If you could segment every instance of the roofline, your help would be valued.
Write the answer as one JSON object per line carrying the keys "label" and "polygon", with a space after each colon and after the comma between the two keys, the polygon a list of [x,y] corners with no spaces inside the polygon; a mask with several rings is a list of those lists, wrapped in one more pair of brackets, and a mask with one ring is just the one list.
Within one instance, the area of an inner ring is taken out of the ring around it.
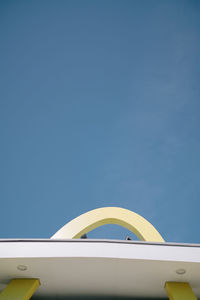
{"label": "roofline", "polygon": [[147,245],[153,245],[164,246],[187,247],[195,247],[200,248],[200,244],[192,243],[186,243],[166,242],[148,242],[144,241],[126,240],[105,239],[57,239],[37,238],[2,238],[1,240],[0,238],[0,243],[7,243],[14,242],[18,243],[19,242],[23,242],[27,243],[32,242],[36,243],[39,242],[58,243],[107,243],[111,243],[128,244]]}

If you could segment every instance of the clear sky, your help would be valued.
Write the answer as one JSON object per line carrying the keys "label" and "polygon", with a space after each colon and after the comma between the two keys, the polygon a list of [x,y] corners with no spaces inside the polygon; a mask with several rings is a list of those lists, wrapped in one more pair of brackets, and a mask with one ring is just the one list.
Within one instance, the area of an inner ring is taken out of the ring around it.
{"label": "clear sky", "polygon": [[[200,1],[121,0],[71,1],[64,0],[20,1],[0,0],[0,201],[1,205],[0,238],[48,238],[66,223],[75,217],[91,209],[107,206],[119,206],[135,211],[147,219],[154,225],[167,241],[200,243],[200,89]],[[117,226],[109,225],[88,234],[92,238],[117,238],[124,239],[128,231]]]}

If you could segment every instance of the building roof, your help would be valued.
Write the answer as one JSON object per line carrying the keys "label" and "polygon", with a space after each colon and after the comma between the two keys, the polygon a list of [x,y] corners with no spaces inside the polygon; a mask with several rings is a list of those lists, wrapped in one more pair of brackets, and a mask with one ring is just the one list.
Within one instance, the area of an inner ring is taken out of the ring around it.
{"label": "building roof", "polygon": [[194,244],[161,243],[151,242],[111,240],[71,239],[67,240],[37,239],[0,239],[0,291],[2,291],[9,281],[13,278],[40,278],[41,285],[35,293],[35,297],[48,296],[79,296],[88,295],[140,297],[152,298],[157,297],[168,298],[164,287],[166,281],[188,282],[192,288],[197,297],[200,297],[200,286],[199,282],[200,266],[200,245]]}

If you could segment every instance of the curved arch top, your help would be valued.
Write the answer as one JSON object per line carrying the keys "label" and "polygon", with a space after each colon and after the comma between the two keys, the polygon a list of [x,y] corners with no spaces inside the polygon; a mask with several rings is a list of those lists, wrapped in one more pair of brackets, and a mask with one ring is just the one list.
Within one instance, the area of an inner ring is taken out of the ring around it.
{"label": "curved arch top", "polygon": [[102,208],[95,209],[83,214],[76,218],[71,221],[65,225],[52,236],[51,239],[61,239],[80,238],[83,234],[87,233],[92,230],[103,225],[110,224],[114,224],[122,226],[133,232],[137,236],[141,239],[140,240],[152,242],[164,242],[164,240],[157,230],[154,227],[154,226],[141,216],[136,213],[126,209],[118,207],[104,207]]}

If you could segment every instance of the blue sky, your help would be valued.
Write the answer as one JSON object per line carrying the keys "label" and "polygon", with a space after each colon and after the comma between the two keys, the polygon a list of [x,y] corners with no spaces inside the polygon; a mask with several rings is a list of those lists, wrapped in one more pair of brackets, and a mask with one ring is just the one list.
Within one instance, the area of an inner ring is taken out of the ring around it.
{"label": "blue sky", "polygon": [[[200,207],[200,129],[200,2],[192,0],[185,1],[135,0],[77,1],[20,1],[0,0],[0,192],[1,209],[0,228],[0,238],[48,238],[67,222],[80,214],[92,209],[105,206],[118,206],[133,210],[149,220],[159,231],[167,241],[200,243],[199,229],[200,225],[199,213]],[[128,231],[117,226],[107,225],[87,235],[92,238],[117,238],[124,239]]]}

